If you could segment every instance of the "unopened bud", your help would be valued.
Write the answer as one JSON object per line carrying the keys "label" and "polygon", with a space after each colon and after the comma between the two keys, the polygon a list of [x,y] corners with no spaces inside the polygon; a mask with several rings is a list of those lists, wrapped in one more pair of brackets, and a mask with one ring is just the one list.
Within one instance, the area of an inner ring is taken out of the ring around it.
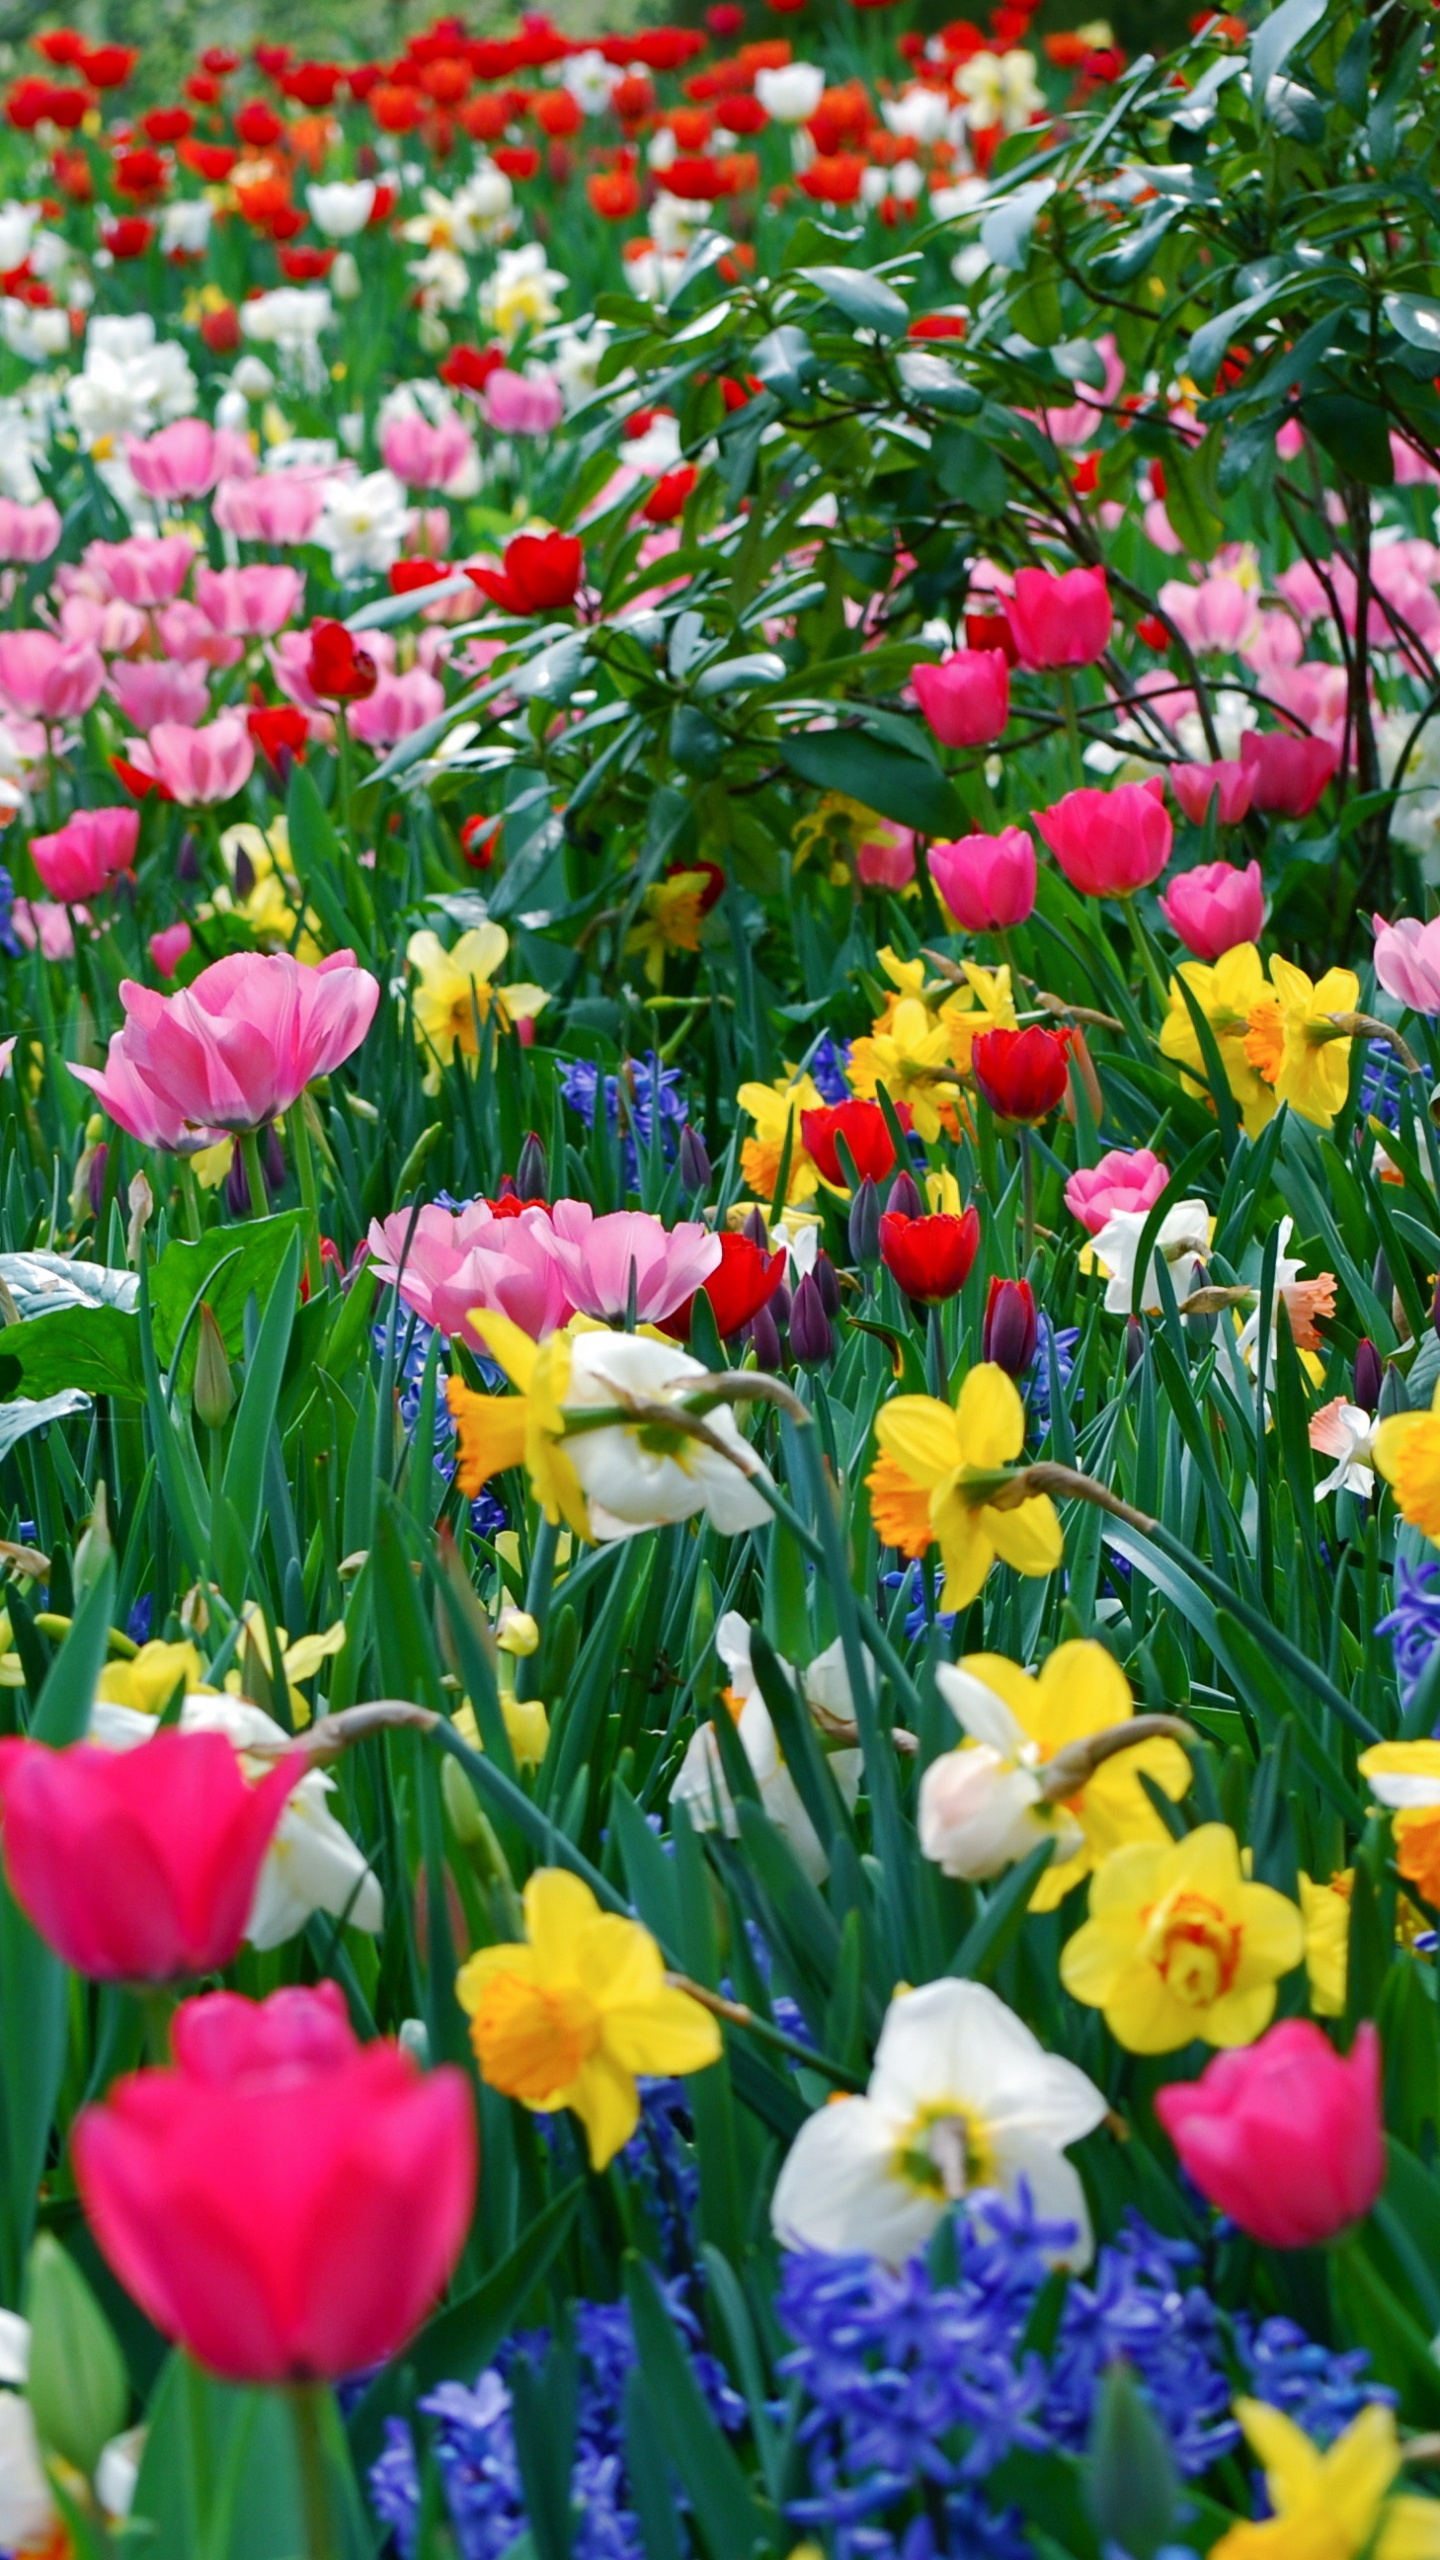
{"label": "unopened bud", "polygon": [[679,1163],[682,1185],[688,1192],[699,1193],[708,1190],[712,1176],[712,1165],[702,1134],[687,1121],[682,1128],[679,1146]]}
{"label": "unopened bud", "polygon": [[1104,2548],[1126,2552],[1130,2560],[1153,2560],[1171,2537],[1179,2504],[1180,2486],[1168,2437],[1150,2407],[1132,2367],[1120,2359],[1107,2368],[1097,2392],[1090,2433],[1088,2503]]}
{"label": "unopened bud", "polygon": [[226,1205],[233,1219],[242,1219],[248,1215],[250,1207],[248,1172],[241,1149],[235,1145],[224,1185]]}
{"label": "unopened bud", "polygon": [[872,1178],[865,1176],[853,1195],[848,1218],[848,1244],[853,1263],[863,1268],[872,1266],[879,1260],[879,1225],[880,1211],[879,1194]]}
{"label": "unopened bud", "polygon": [[792,1355],[803,1366],[819,1366],[828,1362],[833,1354],[833,1336],[821,1289],[815,1276],[807,1273],[801,1280],[795,1293],[790,1319],[790,1339]]}
{"label": "unopened bud", "polygon": [[243,901],[250,897],[256,885],[257,874],[252,860],[242,844],[236,848],[233,877],[235,896]]}
{"label": "unopened bud", "polygon": [[838,1279],[833,1265],[827,1253],[822,1250],[817,1254],[813,1270],[813,1278],[825,1314],[832,1319],[840,1313],[841,1300]]}
{"label": "unopened bud", "polygon": [[982,1334],[982,1358],[1006,1371],[1011,1378],[1018,1378],[1030,1367],[1035,1355],[1037,1340],[1037,1318],[1033,1290],[1028,1282],[996,1277],[990,1283]]}
{"label": "unopened bud", "polygon": [[30,2327],[27,2393],[40,2445],[90,2480],[108,2441],[119,2432],[125,2421],[129,2395],[124,2361],[107,2318],[84,2276],[54,2236],[43,2232],[35,2241],[29,2260],[25,2305]]}
{"label": "unopened bud", "polygon": [[548,1163],[545,1149],[537,1133],[532,1131],[527,1134],[521,1149],[516,1170],[516,1189],[523,1200],[543,1200],[548,1198]]}
{"label": "unopened bud", "polygon": [[201,878],[201,859],[199,843],[192,829],[187,829],[181,837],[175,864],[175,877],[178,881],[195,882]]}
{"label": "unopened bud", "polygon": [[208,1428],[217,1430],[223,1426],[234,1406],[235,1396],[229,1361],[220,1327],[208,1303],[202,1301],[198,1317],[196,1358],[192,1395],[195,1417]]}
{"label": "unopened bud", "polygon": [[[782,1348],[773,1301],[761,1307],[750,1322],[750,1339],[758,1368],[763,1371],[774,1373],[782,1366]],[[776,1292],[777,1297],[786,1293]]]}
{"label": "unopened bud", "polygon": [[1384,1368],[1377,1346],[1369,1337],[1361,1337],[1356,1346],[1353,1368],[1353,1392],[1356,1405],[1372,1413],[1378,1403],[1383,1382]]}
{"label": "unopened bud", "polygon": [[87,1180],[88,1199],[92,1217],[99,1218],[103,1204],[109,1153],[109,1142],[102,1141],[89,1152]]}
{"label": "unopened bud", "polygon": [[[286,1177],[286,1159],[277,1127],[272,1121],[265,1131],[262,1143],[262,1161],[266,1185],[272,1196],[283,1187]],[[303,1108],[303,1101],[296,1104],[296,1109]]]}
{"label": "unopened bud", "polygon": [[763,1210],[757,1205],[749,1211],[739,1232],[763,1251],[768,1247],[768,1226]]}
{"label": "unopened bud", "polygon": [[886,1212],[912,1218],[923,1214],[924,1203],[918,1186],[909,1171],[900,1171],[892,1184],[886,1200]]}
{"label": "unopened bud", "polygon": [[77,1607],[94,1586],[113,1551],[108,1514],[108,1502],[105,1482],[97,1481],[92,1515],[76,1546],[72,1567],[72,1588]]}
{"label": "unopened bud", "polygon": [[1127,1320],[1124,1344],[1124,1356],[1127,1376],[1133,1374],[1145,1357],[1146,1349],[1145,1329],[1139,1318],[1132,1314]]}
{"label": "unopened bud", "polygon": [[500,1650],[518,1657],[529,1657],[537,1651],[540,1643],[540,1630],[534,1616],[507,1603],[501,1610],[496,1640]]}

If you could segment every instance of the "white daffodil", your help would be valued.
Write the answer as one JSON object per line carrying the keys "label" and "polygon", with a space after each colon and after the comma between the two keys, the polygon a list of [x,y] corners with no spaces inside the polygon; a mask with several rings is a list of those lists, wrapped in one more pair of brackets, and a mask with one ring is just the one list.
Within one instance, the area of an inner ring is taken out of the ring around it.
{"label": "white daffodil", "polygon": [[[805,1873],[817,1884],[828,1874],[828,1859],[781,1752],[769,1711],[759,1690],[751,1659],[751,1627],[737,1611],[724,1614],[715,1633],[715,1647],[730,1673],[725,1696],[769,1819],[783,1832]],[[671,1802],[682,1801],[696,1826],[710,1831],[718,1826],[730,1838],[738,1837],[738,1817],[724,1776],[714,1729],[708,1722],[695,1732],[671,1792]],[[850,1722],[855,1712],[839,1641],[829,1646],[801,1671],[798,1682],[805,1700],[825,1718]],[[856,1749],[844,1749],[831,1756],[830,1768],[845,1800],[853,1805],[858,1791],[863,1755]],[[781,1664],[793,1683],[795,1672]]]}
{"label": "white daffodil", "polygon": [[328,386],[328,373],[319,349],[319,338],[335,319],[333,298],[324,284],[283,285],[241,302],[238,325],[248,342],[272,347],[289,377],[301,387],[316,394]]}
{"label": "white daffodil", "polygon": [[[247,1921],[244,1937],[260,1951],[276,1947],[296,1935],[318,1911],[373,1934],[384,1928],[383,1892],[360,1848],[330,1812],[327,1801],[335,1784],[325,1771],[311,1767],[292,1791],[266,1854]],[[250,1701],[225,1693],[197,1691],[184,1698],[179,1721],[182,1732],[219,1731],[239,1754],[246,1777],[259,1780],[290,1740],[278,1723]],[[100,1699],[92,1710],[90,1738],[112,1749],[143,1747],[159,1728],[156,1717],[131,1707]]]}
{"label": "white daffodil", "polygon": [[23,2394],[28,2375],[30,2330],[28,2322],[14,2312],[0,2311],[0,2547],[22,2553],[45,2547],[58,2524],[29,2405]]}
{"label": "white daffodil", "polygon": [[1020,47],[998,55],[986,49],[975,54],[955,72],[954,85],[966,102],[968,123],[974,129],[987,129],[999,122],[1009,134],[1028,124],[1034,111],[1045,104],[1035,79],[1036,61],[1034,54]]}
{"label": "white daffodil", "polygon": [[[1193,1292],[1209,1246],[1210,1214],[1202,1200],[1185,1200],[1170,1209],[1160,1223],[1141,1294],[1141,1311],[1156,1314],[1161,1308],[1156,1264],[1162,1260],[1169,1266],[1172,1289],[1178,1303]],[[1115,1212],[1093,1241],[1094,1257],[1108,1275],[1104,1306],[1111,1313],[1130,1315],[1134,1296],[1135,1268],[1148,1212],[1124,1210]]]}
{"label": "white daffodil", "polygon": [[373,179],[359,179],[352,181],[337,180],[310,184],[306,191],[307,206],[317,229],[328,239],[338,241],[353,238],[365,229],[374,209],[377,187]]}
{"label": "white daffodil", "polygon": [[87,326],[83,367],[66,385],[65,399],[71,420],[85,449],[121,444],[126,435],[146,436],[161,424],[194,413],[198,396],[197,382],[183,348],[177,342],[157,340],[154,321],[147,312],[128,316],[106,315],[93,318]]}
{"label": "white daffodil", "polygon": [[1065,2266],[1084,2267],[1093,2250],[1081,2180],[1063,2150],[1099,2125],[1107,2111],[1103,2095],[1075,2065],[1045,2052],[1027,2026],[988,1988],[971,1982],[945,1978],[895,1997],[884,2021],[868,2093],[823,2105],[802,2127],[783,2166],[772,2203],[773,2226],[783,2244],[835,2253],[865,2253],[897,2267],[923,2247],[951,2203],[997,2190],[1013,2199],[1024,2183],[1039,2217],[1073,2226],[1076,2237],[1057,2257]]}
{"label": "white daffodil", "polygon": [[994,1876],[1029,1853],[1044,1838],[1056,1840],[1055,1864],[1070,1858],[1083,1843],[1083,1832],[1064,1805],[1048,1801],[1040,1774],[1042,1751],[998,1692],[961,1665],[941,1665],[936,1672],[937,1686],[968,1736],[969,1746],[943,1754],[926,1768],[920,1784],[918,1826],[921,1851],[951,1876],[975,1881]]}
{"label": "white daffodil", "polygon": [[[771,1509],[753,1479],[765,1473],[742,1436],[728,1407],[716,1406],[703,1419],[717,1447],[656,1420],[605,1426],[567,1436],[564,1446],[585,1495],[592,1531],[603,1542],[704,1513],[723,1534],[732,1535],[768,1522]],[[674,1405],[705,1387],[709,1374],[691,1355],[656,1339],[599,1331],[574,1337],[566,1414],[621,1404],[634,1396],[651,1404]]]}
{"label": "white daffodil", "polygon": [[1314,1488],[1317,1503],[1333,1493],[1350,1492],[1368,1501],[1374,1492],[1373,1443],[1377,1422],[1371,1413],[1337,1396],[1313,1415],[1309,1425],[1310,1447],[1336,1461],[1330,1473]]}
{"label": "white daffodil", "polygon": [[534,242],[500,252],[492,275],[479,288],[480,315],[508,347],[526,330],[547,327],[558,315],[557,293],[568,279],[549,267],[543,245]]}
{"label": "white daffodil", "polygon": [[822,68],[802,62],[793,62],[779,67],[759,69],[755,78],[755,95],[767,114],[779,124],[802,126],[814,115],[824,91],[827,79]]}
{"label": "white daffodil", "polygon": [[323,511],[312,538],[329,551],[333,574],[339,583],[364,572],[386,573],[399,557],[408,530],[410,510],[403,484],[390,471],[382,469],[350,479],[335,479],[325,483]]}
{"label": "white daffodil", "polygon": [[590,48],[572,55],[559,66],[559,79],[588,118],[600,114],[608,107],[612,91],[626,76],[620,66],[611,64],[598,48]]}

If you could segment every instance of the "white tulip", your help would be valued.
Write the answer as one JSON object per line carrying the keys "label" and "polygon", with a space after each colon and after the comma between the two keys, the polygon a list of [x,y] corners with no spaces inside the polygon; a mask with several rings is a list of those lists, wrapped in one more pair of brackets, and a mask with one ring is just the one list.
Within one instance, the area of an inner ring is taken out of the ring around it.
{"label": "white tulip", "polygon": [[360,179],[353,181],[336,180],[321,184],[310,184],[306,191],[307,207],[317,228],[327,239],[349,240],[364,230],[373,212],[377,190],[375,180]]}
{"label": "white tulip", "polygon": [[951,2203],[997,2190],[1014,2199],[1024,2182],[1038,2217],[1072,2226],[1076,2238],[1056,2255],[1064,2266],[1084,2267],[1093,2250],[1082,2184],[1063,2148],[1096,2128],[1107,2111],[1103,2095],[1075,2065],[1045,2052],[1027,2026],[986,1986],[946,1978],[896,1996],[886,2016],[867,2094],[826,2104],[802,2126],[782,2169],[772,2203],[773,2227],[783,2244],[841,2254],[864,2253],[898,2267],[924,2246]]}
{"label": "white tulip", "polygon": [[820,67],[798,61],[776,68],[763,68],[756,73],[755,95],[767,114],[780,124],[803,125],[815,113],[826,86],[825,72]]}
{"label": "white tulip", "polygon": [[29,2402],[14,2389],[0,2392],[0,2546],[7,2550],[22,2551],[44,2547],[55,2529],[56,2515],[41,2459]]}

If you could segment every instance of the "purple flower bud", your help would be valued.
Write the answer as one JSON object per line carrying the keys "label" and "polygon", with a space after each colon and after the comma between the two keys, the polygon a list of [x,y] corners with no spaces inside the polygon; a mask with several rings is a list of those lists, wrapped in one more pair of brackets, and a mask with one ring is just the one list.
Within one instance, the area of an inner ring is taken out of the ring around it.
{"label": "purple flower bud", "polygon": [[548,1166],[545,1148],[536,1132],[532,1131],[527,1134],[521,1149],[516,1170],[515,1187],[522,1200],[545,1200],[548,1196]]}
{"label": "purple flower bud", "polygon": [[1373,1413],[1379,1401],[1384,1373],[1382,1360],[1375,1343],[1368,1337],[1361,1337],[1356,1346],[1353,1368],[1353,1389],[1355,1404]]}
{"label": "purple flower bud", "polygon": [[813,1271],[813,1277],[822,1307],[827,1317],[834,1319],[840,1313],[841,1299],[839,1285],[833,1264],[825,1250],[817,1253]]}
{"label": "purple flower bud", "polygon": [[995,1277],[990,1283],[982,1335],[982,1355],[985,1361],[998,1365],[1013,1378],[1019,1378],[1029,1367],[1035,1356],[1037,1337],[1037,1318],[1033,1290],[1028,1282]]}
{"label": "purple flower bud", "polygon": [[[272,1121],[264,1133],[261,1146],[262,1162],[266,1186],[272,1196],[282,1188],[286,1178],[286,1159],[277,1128]],[[294,1107],[298,1110],[304,1107],[302,1098]]]}
{"label": "purple flower bud", "polygon": [[801,1280],[795,1293],[790,1319],[790,1343],[793,1356],[798,1363],[808,1367],[825,1365],[833,1355],[833,1337],[821,1290],[814,1275],[808,1273]]}
{"label": "purple flower bud", "polygon": [[1127,1376],[1133,1373],[1144,1359],[1147,1347],[1145,1329],[1140,1319],[1132,1314],[1127,1320],[1124,1344],[1125,1365]]}
{"label": "purple flower bud", "polygon": [[873,1266],[879,1259],[879,1195],[874,1181],[867,1175],[855,1191],[850,1208],[848,1222],[848,1241],[852,1262],[861,1267]]}
{"label": "purple flower bud", "polygon": [[102,1210],[109,1152],[109,1143],[101,1140],[96,1146],[92,1155],[88,1173],[88,1195],[92,1215],[98,1220]]}
{"label": "purple flower bud", "polygon": [[788,1285],[782,1282],[772,1294],[768,1304],[777,1326],[783,1326],[788,1323],[792,1302],[792,1293]]}
{"label": "purple flower bud", "polygon": [[193,831],[187,829],[181,838],[176,861],[175,875],[178,881],[193,882],[198,881],[201,875],[201,860],[199,843]]}
{"label": "purple flower bud", "polygon": [[886,1212],[913,1218],[924,1214],[924,1204],[920,1190],[912,1175],[905,1170],[896,1175],[886,1200]]}
{"label": "purple flower bud", "polygon": [[739,1232],[764,1251],[768,1246],[768,1229],[765,1215],[758,1205],[750,1209]]}
{"label": "purple flower bud", "polygon": [[230,1167],[225,1180],[225,1195],[227,1207],[234,1218],[243,1219],[250,1214],[251,1204],[247,1168],[238,1142],[234,1147]]}
{"label": "purple flower bud", "polygon": [[712,1176],[711,1161],[701,1133],[686,1121],[681,1130],[679,1146],[679,1162],[682,1185],[692,1194],[708,1191]]}
{"label": "purple flower bud", "polygon": [[783,1352],[772,1301],[758,1310],[751,1322],[749,1330],[757,1365],[763,1371],[776,1372],[782,1365]]}

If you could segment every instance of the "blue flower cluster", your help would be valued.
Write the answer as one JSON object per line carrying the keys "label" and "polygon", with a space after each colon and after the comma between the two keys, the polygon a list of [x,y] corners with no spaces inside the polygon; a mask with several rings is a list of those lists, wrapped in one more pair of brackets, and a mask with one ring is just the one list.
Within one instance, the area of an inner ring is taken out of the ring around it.
{"label": "blue flower cluster", "polygon": [[[403,1306],[395,1316],[396,1367],[399,1419],[408,1438],[413,1438],[418,1425],[425,1375],[435,1329]],[[443,1358],[439,1361],[432,1458],[436,1471],[447,1483],[455,1471],[455,1436],[445,1392],[448,1368]],[[489,1486],[470,1505],[470,1519],[475,1534],[491,1541],[508,1525],[508,1512]],[[372,1341],[383,1359],[390,1341],[391,1314],[390,1309],[372,1325]],[[481,1368],[497,1391],[503,1382],[503,1372],[482,1359]]]}
{"label": "blue flower cluster", "polygon": [[1078,1327],[1055,1328],[1043,1311],[1038,1315],[1035,1357],[1023,1389],[1030,1432],[1037,1438],[1043,1438],[1050,1428],[1053,1400],[1057,1392],[1064,1397],[1073,1371],[1080,1331]]}
{"label": "blue flower cluster", "polygon": [[1391,1636],[1402,1704],[1408,1706],[1440,1645],[1440,1560],[1431,1559],[1415,1567],[1399,1556],[1394,1568],[1393,1605],[1388,1615],[1376,1623],[1375,1634]]}
{"label": "blue flower cluster", "polygon": [[12,919],[15,894],[13,880],[8,868],[0,867],[0,953],[9,958],[23,957],[23,948],[14,930]]}
{"label": "blue flower cluster", "polygon": [[[637,1188],[639,1177],[637,1142],[648,1150],[654,1144],[657,1130],[666,1162],[675,1156],[680,1131],[689,1115],[678,1068],[664,1066],[653,1051],[643,1060],[628,1061],[623,1077],[625,1110],[622,1154],[627,1187]],[[603,1074],[594,1062],[578,1059],[567,1068],[560,1084],[563,1099],[590,1129],[594,1124],[598,1098],[602,1096],[607,1125],[613,1130],[621,1124],[621,1076]]]}
{"label": "blue flower cluster", "polygon": [[[508,2377],[519,2354],[543,2352],[547,2339],[534,2335],[511,2342],[498,2364],[482,2373],[473,2386],[444,2382],[419,2403],[421,2414],[433,2422],[433,2452],[459,2560],[499,2560],[525,2531],[526,2513]],[[644,2560],[644,2548],[629,2497],[622,2447],[625,2382],[637,2358],[626,2305],[581,2303],[574,2313],[577,2422],[571,2481],[574,2560]],[[416,2551],[422,2498],[420,2468],[412,2429],[401,2420],[389,2421],[386,2447],[369,2474],[370,2499],[378,2519],[392,2531],[403,2560]],[[745,2406],[701,2344],[699,2325],[678,2282],[666,2287],[667,2304],[689,2347],[693,2369],[718,2421],[733,2433],[744,2421]]]}
{"label": "blue flower cluster", "polygon": [[1389,1042],[1370,1040],[1364,1046],[1358,1095],[1360,1119],[1374,1118],[1390,1129],[1398,1131],[1405,1074]]}

